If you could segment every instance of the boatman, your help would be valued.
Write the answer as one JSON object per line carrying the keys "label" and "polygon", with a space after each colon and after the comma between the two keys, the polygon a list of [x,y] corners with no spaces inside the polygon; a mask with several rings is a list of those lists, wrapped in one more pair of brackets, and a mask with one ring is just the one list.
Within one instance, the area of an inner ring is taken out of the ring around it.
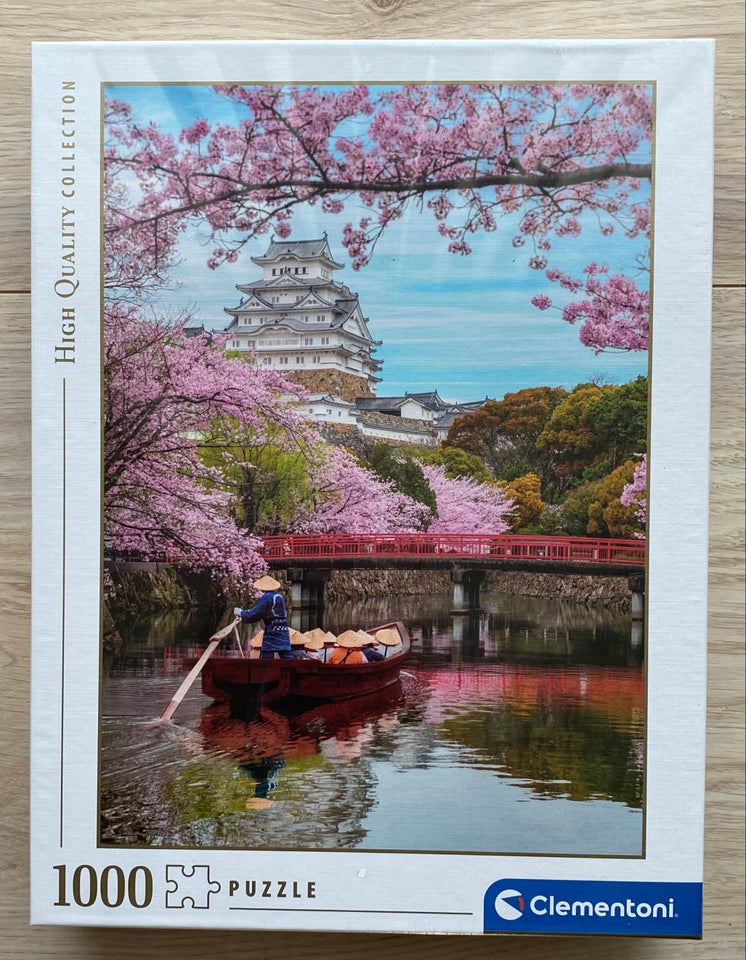
{"label": "boatman", "polygon": [[240,617],[243,624],[263,620],[264,627],[260,659],[273,659],[276,652],[282,659],[289,659],[293,657],[290,640],[285,601],[279,592],[281,584],[271,576],[265,575],[253,583],[254,588],[262,594],[256,604],[247,610],[238,607],[234,608],[234,615]]}

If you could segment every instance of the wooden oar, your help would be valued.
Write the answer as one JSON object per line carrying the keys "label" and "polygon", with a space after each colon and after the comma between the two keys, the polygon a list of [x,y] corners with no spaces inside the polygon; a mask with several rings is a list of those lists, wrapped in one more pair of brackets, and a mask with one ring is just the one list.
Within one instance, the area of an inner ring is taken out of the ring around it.
{"label": "wooden oar", "polygon": [[224,638],[234,631],[241,619],[237,618],[212,636],[203,654],[191,670],[178,689],[160,718],[162,722],[169,720],[202,670],[207,661]]}

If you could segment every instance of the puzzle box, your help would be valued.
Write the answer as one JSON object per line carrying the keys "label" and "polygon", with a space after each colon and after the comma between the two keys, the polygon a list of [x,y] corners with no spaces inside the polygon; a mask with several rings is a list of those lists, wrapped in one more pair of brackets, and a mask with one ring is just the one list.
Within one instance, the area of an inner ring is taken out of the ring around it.
{"label": "puzzle box", "polygon": [[392,932],[606,934],[697,938],[701,935],[714,44],[709,41],[299,43],[279,42],[35,44],[33,55],[33,594],[32,731],[32,923]]}

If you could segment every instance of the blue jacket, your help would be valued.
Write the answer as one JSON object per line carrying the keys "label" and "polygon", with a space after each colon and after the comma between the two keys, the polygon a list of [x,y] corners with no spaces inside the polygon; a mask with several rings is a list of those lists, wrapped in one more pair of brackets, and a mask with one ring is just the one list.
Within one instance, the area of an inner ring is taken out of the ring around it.
{"label": "blue jacket", "polygon": [[260,620],[264,620],[264,633],[262,645],[262,651],[286,651],[291,649],[286,606],[281,593],[265,592],[253,607],[247,610],[242,610],[241,619],[243,623],[255,622]]}

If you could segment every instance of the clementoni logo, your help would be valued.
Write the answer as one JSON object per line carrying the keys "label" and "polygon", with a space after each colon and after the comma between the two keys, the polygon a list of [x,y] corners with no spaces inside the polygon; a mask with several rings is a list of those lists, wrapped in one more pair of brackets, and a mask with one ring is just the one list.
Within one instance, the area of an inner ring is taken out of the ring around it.
{"label": "clementoni logo", "polygon": [[522,916],[525,908],[525,903],[524,899],[519,891],[512,889],[508,889],[500,892],[495,899],[494,907],[496,912],[501,919],[508,921],[516,920]]}
{"label": "clementoni logo", "polygon": [[634,883],[595,881],[567,881],[506,879],[493,883],[486,891],[484,903],[484,928],[486,932],[510,931],[515,932],[590,933],[680,936],[701,936],[702,886],[694,883]]}

